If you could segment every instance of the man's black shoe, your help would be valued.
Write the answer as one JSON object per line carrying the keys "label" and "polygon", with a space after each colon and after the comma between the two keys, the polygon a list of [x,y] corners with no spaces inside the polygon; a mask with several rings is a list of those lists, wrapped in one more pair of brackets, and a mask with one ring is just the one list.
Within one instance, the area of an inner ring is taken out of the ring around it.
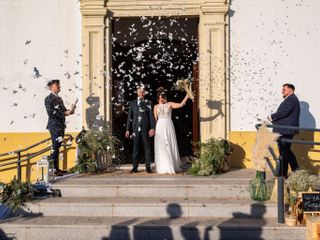
{"label": "man's black shoe", "polygon": [[152,171],[150,167],[147,167],[146,170],[147,173],[152,173]]}
{"label": "man's black shoe", "polygon": [[131,175],[133,173],[137,173],[139,171],[135,168],[134,168],[130,171]]}
{"label": "man's black shoe", "polygon": [[64,175],[63,171],[62,171],[59,169],[57,170],[53,173],[57,176],[63,176]]}

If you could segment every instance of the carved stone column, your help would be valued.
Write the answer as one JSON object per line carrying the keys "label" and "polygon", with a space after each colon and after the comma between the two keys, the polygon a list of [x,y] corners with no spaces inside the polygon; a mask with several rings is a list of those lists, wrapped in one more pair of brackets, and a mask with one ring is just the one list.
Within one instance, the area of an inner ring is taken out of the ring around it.
{"label": "carved stone column", "polygon": [[199,86],[200,130],[200,135],[201,141],[204,141],[211,137],[226,137],[228,128],[227,103],[228,93],[226,78],[226,13],[228,9],[227,4],[222,3],[206,3],[200,6],[201,11],[200,15],[199,30],[199,51],[200,55],[199,70],[199,79],[200,83]]}

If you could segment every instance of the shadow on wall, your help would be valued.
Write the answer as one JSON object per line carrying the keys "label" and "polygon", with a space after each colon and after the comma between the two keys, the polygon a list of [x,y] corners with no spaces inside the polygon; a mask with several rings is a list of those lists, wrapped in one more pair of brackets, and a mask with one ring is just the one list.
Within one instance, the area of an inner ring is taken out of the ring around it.
{"label": "shadow on wall", "polygon": [[231,148],[232,152],[231,157],[231,167],[234,168],[246,168],[245,163],[244,165],[245,157],[245,151],[240,145],[233,143],[231,143]]}
{"label": "shadow on wall", "polygon": [[[310,170],[315,173],[319,173],[320,167],[320,148],[316,146],[312,145],[293,144],[292,148],[297,158],[299,166]],[[316,121],[309,109],[309,103],[301,100],[300,105],[301,109],[300,120],[300,127],[311,128],[316,128]],[[317,141],[315,136],[315,132],[309,131],[300,131],[298,135],[295,136],[295,139],[301,140],[312,141]]]}
{"label": "shadow on wall", "polygon": [[200,121],[203,122],[212,121],[216,119],[217,117],[221,115],[223,117],[224,117],[223,108],[223,102],[222,100],[218,101],[214,100],[206,100],[206,104],[209,109],[211,110],[215,110],[216,113],[213,115],[209,117],[200,117]]}
{"label": "shadow on wall", "polygon": [[96,96],[88,96],[86,100],[89,106],[86,110],[86,119],[87,127],[90,129],[96,129],[102,126],[104,126],[104,121],[102,116],[99,112],[100,104],[100,98]]}

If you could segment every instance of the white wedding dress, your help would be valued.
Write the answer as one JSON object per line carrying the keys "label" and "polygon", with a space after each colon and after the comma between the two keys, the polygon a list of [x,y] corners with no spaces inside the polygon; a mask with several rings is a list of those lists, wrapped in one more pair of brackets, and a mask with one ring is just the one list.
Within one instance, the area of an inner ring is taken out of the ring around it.
{"label": "white wedding dress", "polygon": [[173,173],[181,172],[181,168],[182,164],[180,158],[178,149],[176,136],[174,126],[171,118],[171,114],[172,110],[169,104],[159,104],[157,107],[157,111],[158,119],[156,125],[154,145],[155,145],[155,157],[156,171],[161,174],[164,173],[175,174]]}

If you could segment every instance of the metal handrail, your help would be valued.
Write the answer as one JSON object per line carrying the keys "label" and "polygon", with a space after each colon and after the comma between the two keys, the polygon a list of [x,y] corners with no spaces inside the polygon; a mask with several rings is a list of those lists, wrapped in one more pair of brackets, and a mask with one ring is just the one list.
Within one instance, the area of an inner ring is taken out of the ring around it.
{"label": "metal handrail", "polygon": [[[47,139],[41,141],[27,147],[23,149],[16,150],[0,154],[0,157],[17,154],[14,161],[4,163],[0,164],[0,168],[1,167],[12,165],[17,165],[17,178],[20,182],[21,180],[21,163],[28,161],[50,150],[52,146],[51,145],[38,151],[34,153],[29,154],[28,153],[26,158],[22,158],[25,157],[21,155],[21,153],[29,150],[42,144],[51,140],[51,138],[47,138]],[[69,134],[65,134],[64,142],[63,142],[62,146],[65,147],[70,146],[73,144],[71,143],[65,143],[66,141],[68,142],[73,140],[73,136]],[[6,159],[2,159],[2,161],[6,161]]]}
{"label": "metal handrail", "polygon": [[[280,172],[280,170],[284,168],[283,167],[282,165],[283,163],[281,154],[278,158],[272,146],[268,146],[268,149],[273,159],[276,163],[276,168],[274,168],[269,158],[265,158],[273,174],[278,180],[277,182],[278,182],[277,186],[278,190],[278,223],[284,223],[285,221],[284,214],[285,216],[284,195],[284,177]],[[305,131],[320,132],[320,129],[314,128],[307,128],[288,126],[282,125],[278,125],[266,124],[266,127],[271,128],[292,129],[301,131]],[[309,141],[301,140],[297,140],[281,138],[280,141],[283,142],[288,142],[297,144],[316,145],[320,145],[320,142]],[[263,124],[256,124],[255,126],[258,131],[259,127]]]}
{"label": "metal handrail", "polygon": [[[318,128],[310,128],[294,126],[278,125],[270,124],[266,124],[266,127],[271,128],[278,128],[287,129],[296,130],[307,131],[320,132],[320,129]],[[256,128],[261,126],[263,124],[256,124]]]}

